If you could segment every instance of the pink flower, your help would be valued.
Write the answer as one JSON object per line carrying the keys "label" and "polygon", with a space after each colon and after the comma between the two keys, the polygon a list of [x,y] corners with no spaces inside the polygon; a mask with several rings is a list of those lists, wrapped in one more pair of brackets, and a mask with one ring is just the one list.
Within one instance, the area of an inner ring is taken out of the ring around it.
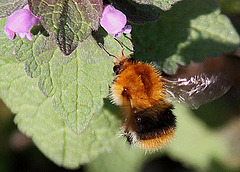
{"label": "pink flower", "polygon": [[127,22],[127,19],[125,14],[124,14],[120,11],[116,9],[112,6],[111,5],[107,5],[104,9],[100,21],[101,26],[110,34],[114,34],[115,37],[117,37],[121,36],[122,32],[125,33],[130,33],[132,28],[131,27],[130,25],[125,26]]}
{"label": "pink flower", "polygon": [[32,37],[30,33],[30,30],[33,26],[38,24],[39,22],[39,18],[34,16],[30,11],[28,5],[26,5],[23,9],[15,11],[7,20],[5,30],[5,32],[8,37],[8,38],[12,40],[14,38],[15,34],[21,38],[23,38],[26,36],[30,40],[32,40]]}

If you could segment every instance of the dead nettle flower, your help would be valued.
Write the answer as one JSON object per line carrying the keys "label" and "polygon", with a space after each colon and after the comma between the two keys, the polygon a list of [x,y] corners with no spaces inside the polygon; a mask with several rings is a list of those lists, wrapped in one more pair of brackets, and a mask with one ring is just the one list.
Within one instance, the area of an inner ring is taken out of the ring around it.
{"label": "dead nettle flower", "polygon": [[32,37],[30,33],[30,30],[33,26],[38,24],[40,19],[37,17],[36,17],[30,12],[29,7],[27,4],[23,9],[15,11],[7,20],[5,30],[5,32],[8,37],[8,38],[12,40],[14,38],[15,34],[21,38],[23,38],[26,36],[30,40],[32,40]]}
{"label": "dead nettle flower", "polygon": [[115,37],[119,37],[123,34],[121,33],[130,33],[132,29],[133,28],[129,25],[126,25],[127,21],[126,15],[124,14],[120,11],[116,9],[111,5],[107,5],[104,9],[100,21],[101,26],[110,34],[114,34]]}

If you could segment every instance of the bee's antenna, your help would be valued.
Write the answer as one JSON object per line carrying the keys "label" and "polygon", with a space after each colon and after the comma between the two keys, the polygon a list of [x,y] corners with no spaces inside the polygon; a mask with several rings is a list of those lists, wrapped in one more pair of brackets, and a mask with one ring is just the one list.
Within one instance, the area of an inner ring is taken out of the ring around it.
{"label": "bee's antenna", "polygon": [[124,49],[124,48],[122,44],[118,39],[114,38],[120,45],[122,49],[121,53],[122,55],[123,57],[124,55],[123,53]]}
{"label": "bee's antenna", "polygon": [[113,57],[117,59],[117,56],[114,55],[109,53],[102,44],[103,43],[99,43],[100,46],[108,55]]}

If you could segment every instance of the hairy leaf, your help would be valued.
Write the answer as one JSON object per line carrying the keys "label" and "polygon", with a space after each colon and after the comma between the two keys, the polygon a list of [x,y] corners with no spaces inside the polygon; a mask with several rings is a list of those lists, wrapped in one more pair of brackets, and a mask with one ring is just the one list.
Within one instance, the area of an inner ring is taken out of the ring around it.
{"label": "hairy leaf", "polygon": [[172,6],[174,4],[179,1],[182,1],[180,0],[132,0],[134,1],[141,4],[147,4],[151,5],[150,4],[158,7],[162,9],[163,10],[169,10]]}
{"label": "hairy leaf", "polygon": [[0,18],[8,17],[9,16],[14,12],[17,10],[22,9],[24,5],[25,6],[27,4],[27,0],[6,0],[8,1],[4,0],[0,0]]}
{"label": "hairy leaf", "polygon": [[177,125],[177,129],[176,136],[172,142],[166,150],[170,157],[174,157],[174,159],[179,161],[183,163],[188,163],[192,167],[199,170],[206,171],[206,168],[210,166],[211,160],[216,158],[224,163],[226,160],[227,150],[227,146],[223,139],[215,132],[200,120],[197,116],[202,114],[196,114],[188,108],[178,104],[175,108],[176,110],[174,111],[177,117],[178,124]]}
{"label": "hairy leaf", "polygon": [[87,168],[86,168],[88,172],[97,172],[95,171],[102,172],[110,171],[119,172],[124,172],[122,171],[131,172],[137,172],[141,171],[142,165],[147,159],[149,154],[137,147],[133,145],[130,146],[126,144],[126,140],[124,139],[119,139],[113,148],[111,152],[104,153],[102,154],[96,159],[87,165]]}
{"label": "hairy leaf", "polygon": [[92,30],[96,30],[98,28],[103,6],[102,5],[102,1],[100,0],[80,1],[82,0],[71,0],[67,1],[67,0],[56,1],[46,0],[47,1],[39,0],[29,0],[30,10],[36,15],[40,17],[41,15],[41,22],[45,29],[49,31],[51,36],[53,33],[53,38],[57,43],[60,49],[65,55],[69,55],[77,48],[79,41],[85,40],[90,34]]}
{"label": "hairy leaf", "polygon": [[14,42],[15,46],[15,53],[17,60],[21,61],[25,61],[25,69],[28,76],[33,77],[38,77],[41,73],[41,68],[44,67],[45,63],[48,63],[51,59],[53,55],[54,51],[57,47],[55,43],[55,42],[52,41],[51,37],[46,37],[42,35],[38,36],[40,37],[34,37],[33,41],[29,41],[28,39],[18,39]]}
{"label": "hairy leaf", "polygon": [[[112,75],[113,71],[112,70],[113,64],[111,60],[103,50],[97,45],[95,40],[91,37],[89,37],[88,40],[84,41],[77,49],[74,53],[77,58],[72,59],[71,61],[64,65],[59,64],[56,57],[49,63],[50,67],[49,73],[50,73],[49,77],[51,78],[55,92],[53,98],[54,106],[56,110],[63,118],[67,124],[74,132],[79,133],[87,126],[91,119],[93,114],[98,112],[102,106],[103,102],[103,97],[106,97],[108,94],[109,86],[113,79]],[[110,44],[115,47],[110,50],[114,50],[113,54],[121,50],[120,45],[114,40],[109,37],[105,42],[106,49],[111,49],[106,45]]]}
{"label": "hairy leaf", "polygon": [[172,10],[162,13],[162,17],[156,22],[147,24],[143,27],[137,25],[133,27],[133,39],[135,47],[135,58],[140,59],[144,59],[150,62],[155,61],[162,66],[165,72],[170,73],[174,73],[178,67],[177,64],[188,64],[191,60],[196,62],[203,61],[204,57],[209,56],[215,57],[225,52],[233,51],[238,45],[240,40],[239,36],[227,17],[221,14],[218,6],[214,1],[208,0],[185,0],[176,4]]}
{"label": "hairy leaf", "polygon": [[140,4],[136,3],[131,0],[111,0],[112,3],[114,7],[123,12],[127,17],[128,21],[138,24],[142,24],[146,22],[156,21],[160,16],[160,9],[152,5],[148,5]]}
{"label": "hairy leaf", "polygon": [[[52,39],[52,36],[46,37],[42,35],[38,36],[35,36],[33,42],[26,39],[16,39],[15,43],[15,52],[16,56],[19,61],[25,61],[25,70],[30,77],[39,77],[39,87],[45,96],[52,97],[54,107],[58,114],[60,114],[68,126],[76,133],[82,133],[88,125],[93,117],[94,114],[97,114],[103,105],[103,98],[108,96],[109,87],[113,79],[112,75],[113,71],[112,69],[113,65],[112,59],[101,49],[97,42],[103,40],[104,45],[109,52],[116,55],[120,54],[121,50],[121,46],[110,36],[104,37],[100,35],[104,33],[101,31],[93,33],[96,38],[91,36],[85,41],[80,44],[76,50],[71,55],[67,56],[63,55],[58,49]],[[126,46],[132,49],[131,41],[124,37],[118,39]],[[126,49],[124,53],[128,54],[132,52]]]}
{"label": "hairy leaf", "polygon": [[112,145],[114,140],[117,139],[117,133],[119,130],[119,122],[113,112],[117,112],[116,108],[107,101],[105,101],[105,105],[99,114],[95,115],[91,123],[82,135],[76,135],[68,128],[60,116],[55,112],[50,98],[46,98],[39,90],[38,85],[38,80],[35,78],[31,78],[26,75],[24,71],[24,64],[17,61],[13,55],[14,45],[4,36],[0,32],[0,46],[1,50],[0,67],[0,96],[16,115],[15,122],[20,130],[32,138],[37,147],[49,158],[57,164],[64,167],[73,169],[94,159],[99,153],[111,150]]}

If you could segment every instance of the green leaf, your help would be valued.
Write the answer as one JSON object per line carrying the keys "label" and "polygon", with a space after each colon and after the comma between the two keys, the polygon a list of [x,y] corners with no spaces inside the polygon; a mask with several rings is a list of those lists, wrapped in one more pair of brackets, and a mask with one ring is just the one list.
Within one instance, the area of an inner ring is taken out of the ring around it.
{"label": "green leaf", "polygon": [[17,10],[21,9],[27,4],[27,0],[7,0],[9,1],[4,0],[0,0],[0,18],[8,17],[9,16],[14,12]]}
{"label": "green leaf", "polygon": [[[113,65],[111,59],[97,44],[95,40],[91,37],[90,37],[79,46],[74,53],[77,58],[72,59],[72,60],[64,65],[59,64],[59,61],[57,61],[57,57],[50,61],[49,65],[50,71],[49,80],[52,80],[53,86],[55,90],[53,98],[53,103],[56,110],[63,118],[67,124],[74,132],[79,133],[87,126],[91,119],[93,114],[97,113],[103,104],[103,98],[107,96],[109,91],[109,87],[113,79],[112,71]],[[121,49],[117,42],[113,39],[108,36],[104,42],[107,50],[115,50],[110,52],[113,54],[118,54]],[[115,48],[109,48],[109,43]]]}
{"label": "green leaf", "polygon": [[186,163],[192,167],[196,169],[205,171],[211,164],[210,164],[213,159],[217,159],[223,163],[226,162],[227,154],[228,156],[227,150],[228,150],[226,142],[223,138],[221,138],[219,134],[215,132],[200,120],[197,116],[199,116],[202,114],[196,114],[188,108],[182,105],[176,104],[174,112],[177,118],[177,128],[176,135],[172,142],[171,142],[166,150],[170,157],[185,164]]}
{"label": "green leaf", "polygon": [[111,171],[118,172],[137,172],[141,171],[142,166],[143,162],[150,156],[146,156],[145,152],[139,148],[135,146],[131,146],[127,144],[125,139],[118,139],[114,146],[112,151],[101,154],[97,159],[87,164],[87,171],[90,172],[107,172],[105,171],[113,172]]}
{"label": "green leaf", "polygon": [[48,1],[36,0],[28,0],[30,8],[34,15],[41,17],[41,22],[45,29],[49,31],[51,36],[53,33],[53,37],[62,52],[66,55],[70,54],[77,48],[79,41],[85,40],[90,34],[92,30],[96,30],[99,25],[99,20],[101,16],[103,5],[101,0],[92,0],[88,1],[72,0],[67,1],[63,0],[59,1],[54,1],[46,0]]}
{"label": "green leaf", "polygon": [[[52,36],[48,37],[41,35],[39,36],[33,36],[33,42],[26,39],[16,39],[14,42],[15,48],[14,53],[19,61],[25,61],[25,69],[29,77],[39,77],[39,87],[45,96],[52,97],[54,107],[64,120],[69,127],[76,133],[81,133],[88,125],[93,117],[94,114],[97,114],[103,105],[103,98],[108,96],[109,87],[113,79],[112,71],[113,64],[112,59],[100,48],[95,39],[91,36],[85,41],[80,44],[76,50],[69,56],[65,56],[60,52],[52,39]],[[104,45],[109,52],[116,55],[120,54],[121,50],[121,46],[110,36],[106,36],[103,41]],[[118,39],[125,44],[132,50],[131,42],[126,36]],[[95,33],[95,38],[100,34],[102,39],[104,34],[100,31]],[[126,49],[124,53],[129,54],[132,52]]]}
{"label": "green leaf", "polygon": [[136,24],[142,24],[146,22],[150,22],[155,21],[160,18],[160,9],[152,5],[144,5],[136,3],[130,0],[111,0],[112,3],[115,8],[121,11],[127,16],[127,20]]}
{"label": "green leaf", "polygon": [[182,1],[180,0],[132,0],[138,3],[143,4],[153,5],[158,7],[162,9],[163,10],[169,10],[172,6],[174,4],[179,1]]}
{"label": "green leaf", "polygon": [[[53,41],[51,37],[46,37],[42,35],[33,37],[33,41],[29,41],[29,40],[25,38],[23,39],[19,39],[17,38],[14,43],[15,47],[15,53],[17,60],[21,61],[25,61],[25,69],[28,76],[33,77],[38,77],[42,72],[43,74],[42,67],[43,68],[47,65],[44,65],[50,61],[52,57],[54,52],[57,48],[56,44]],[[49,92],[48,94],[44,92],[45,95],[49,95]]]}
{"label": "green leaf", "polygon": [[[63,55],[52,40],[52,37],[45,37],[42,35],[38,36],[35,36],[33,42],[26,39],[17,39],[15,42],[15,52],[16,56],[19,61],[25,61],[25,70],[30,77],[39,77],[39,87],[45,96],[52,97],[54,107],[57,112],[64,120],[67,125],[76,133],[81,133],[88,125],[93,117],[94,114],[98,114],[103,105],[103,98],[108,96],[110,86],[113,79],[113,65],[112,58],[108,56],[106,52],[103,51],[92,36],[80,44],[76,50],[69,56]],[[121,51],[121,47],[109,34],[103,41],[105,47],[111,54],[118,55]],[[119,40],[126,46],[132,49],[131,41],[126,37],[122,36]],[[95,37],[104,33],[100,31],[95,33]],[[129,54],[132,52],[126,49],[124,54]]]}
{"label": "green leaf", "polygon": [[162,66],[165,72],[170,73],[174,73],[177,68],[177,63],[182,64],[188,64],[191,60],[197,62],[202,61],[207,56],[215,57],[221,54],[235,50],[239,43],[239,36],[227,17],[221,14],[218,6],[214,1],[208,0],[185,0],[176,4],[172,10],[162,13],[161,19],[154,23],[145,24],[144,27],[136,25],[133,26],[132,36],[134,41],[135,49],[134,57],[137,59],[143,59],[149,61],[147,62],[155,61]]}
{"label": "green leaf", "polygon": [[99,114],[94,116],[91,123],[82,135],[76,135],[69,129],[60,117],[55,111],[51,103],[51,99],[43,96],[38,87],[38,80],[27,76],[24,71],[24,64],[17,61],[12,53],[14,49],[14,46],[11,41],[1,34],[0,39],[0,44],[1,52],[5,53],[4,57],[1,53],[0,64],[0,96],[11,110],[16,114],[15,121],[19,129],[33,139],[34,142],[37,146],[44,154],[58,165],[73,169],[81,165],[90,161],[98,156],[98,154],[110,150],[114,140],[117,139],[117,132],[119,132],[119,121],[113,113],[117,111],[116,108],[107,101],[105,102],[105,106]]}

